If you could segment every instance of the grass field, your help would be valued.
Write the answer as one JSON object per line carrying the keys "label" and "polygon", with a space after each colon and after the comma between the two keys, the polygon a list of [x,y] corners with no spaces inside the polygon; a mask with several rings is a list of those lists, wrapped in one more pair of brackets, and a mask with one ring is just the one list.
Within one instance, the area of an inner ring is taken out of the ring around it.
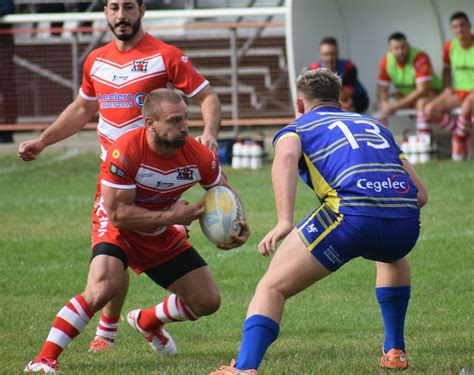
{"label": "grass field", "polygon": [[[0,156],[0,267],[0,373],[11,374],[19,373],[28,361],[36,355],[48,333],[54,316],[70,297],[81,292],[84,285],[90,252],[89,245],[90,213],[94,192],[98,161],[95,154],[74,155],[46,154],[33,163],[24,163],[11,156]],[[423,211],[423,225],[420,240],[410,256],[413,278],[413,291],[407,319],[406,338],[411,367],[405,372],[411,374],[459,374],[462,367],[474,374],[474,322],[473,318],[474,250],[474,163],[454,163],[446,161],[427,164],[416,168],[428,187],[430,201]],[[195,322],[170,325],[168,329],[181,351],[175,358],[157,358],[139,335],[122,321],[116,348],[108,353],[88,354],[87,346],[95,331],[97,316],[61,357],[60,364],[63,371],[70,374],[207,374],[237,355],[245,312],[257,282],[266,269],[269,260],[258,255],[255,246],[274,223],[274,207],[269,171],[269,167],[257,172],[226,170],[231,182],[241,195],[252,231],[249,241],[243,248],[227,252],[215,249],[204,239],[197,224],[193,223],[191,241],[207,260],[216,276],[222,292],[222,308],[214,315]],[[292,299],[287,304],[279,338],[269,350],[260,370],[262,374],[384,374],[378,365],[383,337],[382,324],[374,294],[374,264],[363,260],[354,260],[329,278]],[[150,307],[167,295],[145,277],[133,277],[123,313],[137,307]],[[314,201],[309,190],[300,185],[296,218],[301,218],[313,208]],[[186,197],[195,201],[203,192],[194,188]]]}

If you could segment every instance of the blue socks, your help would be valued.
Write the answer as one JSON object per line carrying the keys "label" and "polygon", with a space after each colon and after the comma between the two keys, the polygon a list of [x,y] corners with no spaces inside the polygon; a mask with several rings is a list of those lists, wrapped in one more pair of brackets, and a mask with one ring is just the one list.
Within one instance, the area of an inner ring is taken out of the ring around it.
{"label": "blue socks", "polygon": [[[387,352],[392,348],[405,349],[404,334],[405,318],[411,291],[410,285],[400,287],[384,287],[375,289],[376,295],[381,311],[384,323],[385,331],[384,351]],[[268,348],[275,340],[279,333],[279,325],[271,319],[262,315],[253,315],[244,321],[243,334],[239,355],[236,362],[235,367],[240,370],[253,369],[257,370]]]}
{"label": "blue socks", "polygon": [[378,302],[380,306],[385,329],[384,352],[388,352],[391,348],[405,349],[404,334],[405,317],[410,296],[410,286],[403,286],[401,287],[390,287],[376,288],[375,291]]}
{"label": "blue socks", "polygon": [[243,335],[239,355],[236,362],[235,367],[240,370],[253,369],[257,370],[267,349],[277,337],[279,332],[279,325],[273,320],[262,315],[253,315],[245,320],[243,330]]}

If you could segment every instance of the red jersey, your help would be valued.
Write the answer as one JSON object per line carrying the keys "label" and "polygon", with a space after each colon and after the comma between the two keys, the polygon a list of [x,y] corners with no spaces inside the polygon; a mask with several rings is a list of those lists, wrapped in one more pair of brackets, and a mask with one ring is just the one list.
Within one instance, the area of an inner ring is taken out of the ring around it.
{"label": "red jersey", "polygon": [[[188,137],[184,146],[178,149],[176,154],[172,156],[159,156],[149,147],[146,137],[146,129],[143,127],[127,132],[111,145],[106,161],[103,163],[102,184],[115,188],[126,189],[136,189],[135,204],[150,210],[166,210],[172,207],[185,191],[198,183],[205,187],[211,187],[219,183],[221,175],[221,171],[218,160],[215,155],[209,149],[192,138]],[[169,260],[191,247],[184,234],[179,232],[172,226],[155,228],[147,232],[142,232],[127,230],[120,230],[113,226],[109,219],[101,196],[97,196],[94,206],[92,232],[92,249],[99,243],[107,243],[117,246],[126,253],[129,266],[137,273],[150,269]]]}
{"label": "red jersey", "polygon": [[111,143],[126,131],[143,125],[143,120],[141,112],[146,95],[152,90],[167,87],[169,82],[186,95],[192,97],[210,83],[196,71],[188,57],[179,49],[163,42],[146,33],[143,38],[129,51],[119,51],[114,41],[91,52],[84,63],[84,72],[80,95],[87,100],[97,100],[99,107],[99,122],[97,130],[102,148],[102,160],[106,160],[106,153]]}
{"label": "red jersey", "polygon": [[148,144],[146,136],[147,129],[142,127],[128,132],[118,139],[111,147],[105,162],[101,183],[107,186],[123,189],[136,189],[135,204],[150,210],[167,210],[179,199],[183,193],[198,182],[207,189],[219,183],[221,175],[219,163],[216,155],[205,146],[188,136],[185,145],[177,150],[176,154],[172,156],[160,156],[153,151]]}

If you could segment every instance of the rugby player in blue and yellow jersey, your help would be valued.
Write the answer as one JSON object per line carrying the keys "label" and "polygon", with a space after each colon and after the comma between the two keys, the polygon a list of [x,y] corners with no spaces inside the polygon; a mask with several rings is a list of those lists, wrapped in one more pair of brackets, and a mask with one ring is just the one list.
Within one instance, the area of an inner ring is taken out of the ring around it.
{"label": "rugby player in blue and yellow jersey", "polygon": [[[278,218],[276,225],[259,244],[260,253],[265,256],[274,253],[278,241],[284,239],[275,254],[266,273],[259,283],[247,313],[239,356],[230,366],[224,366],[211,374],[255,374],[267,349],[277,337],[285,301],[338,269],[353,258],[360,257],[376,262],[377,273],[375,293],[380,306],[385,328],[385,336],[381,366],[385,368],[406,368],[408,364],[404,340],[404,322],[410,296],[411,277],[407,256],[417,241],[420,225],[420,209],[428,200],[423,183],[396,144],[392,135],[386,128],[372,118],[351,112],[344,112],[339,108],[340,78],[327,68],[303,72],[297,80],[298,110],[303,115],[279,132],[274,139],[275,155],[272,170],[272,178]],[[293,227],[293,217],[298,169],[301,177],[320,201],[320,205],[297,225]]]}

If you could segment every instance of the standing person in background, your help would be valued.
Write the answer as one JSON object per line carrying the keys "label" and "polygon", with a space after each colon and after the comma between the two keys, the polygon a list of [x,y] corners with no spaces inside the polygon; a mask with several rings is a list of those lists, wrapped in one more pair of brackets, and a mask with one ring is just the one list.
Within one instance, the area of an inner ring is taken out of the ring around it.
{"label": "standing person in background", "polygon": [[[452,132],[452,159],[457,161],[467,159],[470,153],[471,139],[471,130],[473,123],[473,115],[474,111],[472,101],[466,99],[474,93],[474,35],[471,31],[471,24],[467,15],[463,12],[455,12],[450,19],[451,30],[455,38],[445,43],[443,53],[443,76],[444,90],[424,107],[425,123],[437,123],[442,127]],[[450,112],[460,106],[460,114],[455,121]]]}
{"label": "standing person in background", "polygon": [[[77,133],[99,112],[99,122],[97,130],[101,148],[101,164],[93,212],[93,218],[100,216],[101,198],[101,181],[108,149],[113,141],[129,130],[143,126],[144,122],[141,112],[146,95],[151,91],[158,88],[166,88],[170,83],[182,91],[196,104],[201,107],[204,124],[203,134],[197,137],[198,141],[207,146],[213,151],[217,151],[217,137],[221,119],[221,112],[219,99],[207,80],[197,72],[190,60],[182,51],[155,38],[144,32],[142,24],[145,8],[142,0],[108,0],[104,8],[104,13],[110,29],[114,35],[113,40],[108,44],[91,52],[84,63],[83,83],[78,96],[59,116],[57,120],[37,138],[23,142],[19,146],[19,156],[26,161],[34,160],[45,148]],[[128,278],[124,277],[120,292],[104,307],[94,340],[90,344],[90,351],[100,351],[113,347],[117,334],[117,328],[128,285]]]}
{"label": "standing person in background", "polygon": [[[173,339],[163,328],[165,324],[186,321],[194,321],[201,317],[213,314],[220,307],[220,294],[213,276],[205,261],[173,224],[188,225],[204,213],[204,202],[189,203],[181,199],[183,193],[198,183],[206,190],[219,185],[230,187],[222,172],[216,155],[205,146],[188,136],[188,108],[179,94],[169,89],[157,89],[148,94],[143,107],[144,127],[132,129],[117,139],[110,147],[101,181],[102,193],[100,216],[93,221],[92,236],[93,251],[86,286],[83,292],[72,298],[57,314],[45,344],[37,357],[26,366],[25,372],[58,372],[57,359],[70,341],[79,335],[94,314],[117,294],[121,292],[126,276],[123,272],[130,266],[136,274],[145,273],[150,279],[170,293],[163,301],[144,310],[136,309],[129,313],[127,319],[130,325],[145,338],[148,344],[160,354],[171,356],[178,352]],[[228,250],[242,245],[248,238],[250,231],[245,221],[240,221],[241,234],[231,237],[232,243],[218,245],[219,248]]]}
{"label": "standing person in background", "polygon": [[352,61],[339,58],[339,54],[337,40],[333,37],[325,37],[320,41],[319,50],[320,60],[311,63],[308,67],[309,71],[315,69],[322,67],[326,67],[340,76],[342,80],[341,100],[341,109],[348,111],[354,111],[360,113],[365,112],[369,105],[369,99],[366,90],[359,80],[356,67]]}
{"label": "standing person in background", "polygon": [[[266,273],[260,281],[248,309],[238,358],[211,375],[255,374],[268,348],[277,337],[286,300],[333,273],[352,259],[358,257],[375,261],[377,271],[375,292],[380,307],[385,328],[385,340],[380,364],[384,368],[408,368],[408,359],[405,353],[404,330],[405,317],[410,296],[411,276],[407,256],[417,241],[420,227],[420,208],[428,199],[423,183],[398,146],[389,130],[378,125],[374,119],[355,113],[341,111],[339,101],[341,86],[341,79],[330,70],[322,68],[303,72],[297,80],[297,107],[302,116],[281,130],[274,138],[275,156],[272,168],[272,178],[277,214],[277,224],[258,245],[261,254],[265,256],[275,253]],[[302,179],[317,196],[322,204],[294,227],[293,222],[298,170]],[[276,243],[284,239],[278,250]]]}
{"label": "standing person in background", "polygon": [[[426,123],[422,120],[423,113],[423,109],[427,102],[435,97],[437,93],[441,91],[442,85],[441,79],[434,73],[429,56],[424,52],[410,46],[405,35],[399,31],[389,35],[388,42],[389,51],[383,57],[380,62],[380,69],[378,78],[376,110],[379,112],[378,119],[386,124],[388,117],[396,113],[398,109],[409,108],[416,108],[417,112],[417,132],[422,133],[429,134],[430,130]],[[391,82],[395,88],[395,93],[391,96],[389,92]]]}

